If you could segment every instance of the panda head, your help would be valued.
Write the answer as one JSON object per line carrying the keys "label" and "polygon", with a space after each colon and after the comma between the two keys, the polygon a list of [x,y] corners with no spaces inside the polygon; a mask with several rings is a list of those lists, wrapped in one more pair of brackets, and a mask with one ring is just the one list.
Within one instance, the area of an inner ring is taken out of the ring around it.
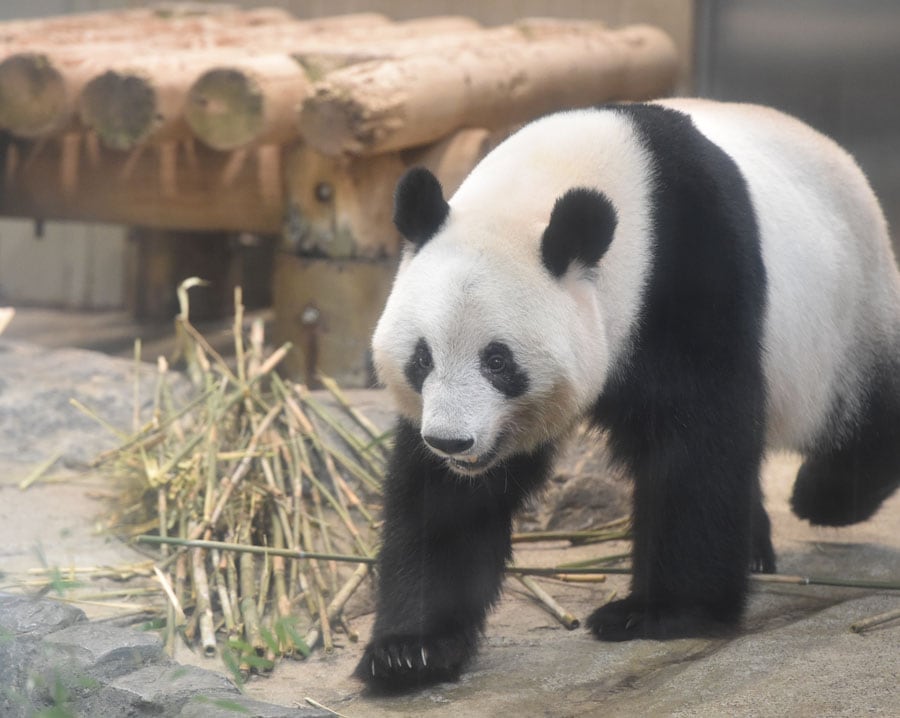
{"label": "panda head", "polygon": [[393,392],[401,413],[420,426],[423,442],[458,474],[475,476],[515,454],[531,451],[568,430],[598,393],[608,360],[595,288],[595,268],[610,243],[616,223],[615,210],[603,194],[589,189],[572,189],[542,205],[539,200],[517,208],[488,202],[446,202],[439,181],[424,168],[413,168],[401,180],[396,190],[394,222],[407,242],[395,282],[373,338],[373,357],[380,380]]}

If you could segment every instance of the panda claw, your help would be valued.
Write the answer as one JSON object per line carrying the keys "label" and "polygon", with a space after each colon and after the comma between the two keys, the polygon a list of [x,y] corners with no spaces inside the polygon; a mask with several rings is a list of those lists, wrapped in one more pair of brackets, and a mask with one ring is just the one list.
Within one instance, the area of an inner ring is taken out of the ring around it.
{"label": "panda claw", "polygon": [[424,646],[422,646],[421,649],[421,655],[423,667],[427,667],[427,654],[426,650]]}
{"label": "panda claw", "polygon": [[373,678],[376,676],[376,663],[374,657],[371,662],[371,674]]}

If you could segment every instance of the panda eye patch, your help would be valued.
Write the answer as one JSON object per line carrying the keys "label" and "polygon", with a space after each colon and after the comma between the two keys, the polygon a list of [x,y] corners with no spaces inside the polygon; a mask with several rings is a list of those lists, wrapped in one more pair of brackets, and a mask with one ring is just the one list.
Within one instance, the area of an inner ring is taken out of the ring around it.
{"label": "panda eye patch", "polygon": [[424,382],[427,377],[433,369],[433,360],[430,348],[424,338],[420,338],[417,343],[404,369],[404,373],[411,386],[417,393],[421,393]]}
{"label": "panda eye patch", "polygon": [[514,398],[522,395],[527,391],[529,384],[527,373],[519,367],[509,346],[503,342],[493,341],[482,350],[480,356],[480,366],[482,374],[495,388],[508,398]]}

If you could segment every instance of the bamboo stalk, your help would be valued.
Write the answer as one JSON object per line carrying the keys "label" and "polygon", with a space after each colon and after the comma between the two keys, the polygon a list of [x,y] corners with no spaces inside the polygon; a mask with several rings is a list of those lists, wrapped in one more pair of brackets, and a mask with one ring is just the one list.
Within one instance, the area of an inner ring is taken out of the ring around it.
{"label": "bamboo stalk", "polygon": [[[281,556],[272,556],[272,563],[273,583],[275,598],[275,607],[277,615],[282,618],[286,618],[291,614],[290,603],[287,591],[287,586],[285,578],[285,559]],[[284,548],[284,535],[281,523],[275,520],[272,526],[272,543],[275,548]]]}
{"label": "bamboo stalk", "polygon": [[528,589],[539,602],[568,630],[574,630],[580,626],[580,621],[572,614],[565,609],[532,578],[526,575],[517,575],[516,577],[523,586]]}
{"label": "bamboo stalk", "polygon": [[242,552],[239,558],[241,599],[240,603],[246,641],[259,654],[264,647],[260,631],[260,621],[256,603],[254,599],[256,575],[253,554],[248,552]]}
{"label": "bamboo stalk", "polygon": [[44,476],[56,463],[62,457],[63,451],[58,450],[45,460],[38,465],[28,476],[19,483],[19,489],[23,491],[27,489],[33,484]]}
{"label": "bamboo stalk", "polygon": [[229,603],[232,608],[233,617],[235,626],[242,623],[243,619],[241,614],[240,603],[238,599],[238,590],[239,584],[235,557],[233,552],[225,552],[224,557],[226,564],[226,577],[228,589],[227,590]]}
{"label": "bamboo stalk", "polygon": [[178,598],[169,580],[158,568],[154,567],[154,573],[162,588],[169,600],[169,604],[173,609],[179,625],[183,625],[186,621],[186,619],[181,602]]}
{"label": "bamboo stalk", "polygon": [[354,563],[374,564],[376,559],[370,556],[359,556],[343,554],[330,554],[318,552],[300,551],[289,549],[278,549],[248,544],[196,539],[184,539],[173,537],[164,538],[150,535],[141,535],[134,538],[138,543],[161,544],[168,544],[178,546],[182,548],[199,548],[218,549],[224,551],[231,551],[241,554],[246,553],[271,556],[280,555],[287,558],[311,560],[312,559]]}
{"label": "bamboo stalk", "polygon": [[881,581],[865,579],[821,576],[811,576],[776,574],[754,574],[750,575],[750,580],[759,583],[772,583],[802,585],[811,585],[843,587],[882,590],[900,590],[900,581]]}
{"label": "bamboo stalk", "polygon": [[857,621],[851,624],[850,629],[856,633],[862,633],[870,629],[888,622],[900,619],[900,609],[896,609]]}
{"label": "bamboo stalk", "polygon": [[383,434],[377,428],[360,410],[353,406],[334,379],[325,375],[319,374],[319,379],[325,389],[329,391],[343,410],[360,426],[373,442],[372,446],[376,448],[381,453],[382,459],[387,460],[387,450],[380,442]]}
{"label": "bamboo stalk", "polygon": [[573,568],[599,568],[608,564],[631,558],[631,553],[616,554],[588,559],[580,561],[568,562],[562,564],[558,564],[558,568],[564,569]]}
{"label": "bamboo stalk", "polygon": [[[900,591],[900,582],[838,577],[790,575],[784,574],[754,574],[749,575],[750,580],[757,583],[830,586],[879,590],[895,590]],[[542,567],[507,566],[506,572],[515,575],[550,576],[562,574],[577,575],[591,575],[614,574],[631,575],[632,568],[604,567],[600,569],[586,568]]]}
{"label": "bamboo stalk", "polygon": [[212,580],[217,593],[225,627],[230,639],[236,635],[236,623],[226,582],[221,570],[220,554],[218,550],[212,550],[211,555],[213,570]]}
{"label": "bamboo stalk", "polygon": [[630,529],[617,530],[599,529],[578,531],[540,531],[512,534],[512,543],[523,543],[553,541],[568,541],[573,544],[583,544],[626,539],[630,537]]}
{"label": "bamboo stalk", "polygon": [[194,582],[196,602],[196,611],[199,615],[199,626],[203,650],[205,657],[214,657],[216,653],[216,640],[213,625],[213,615],[211,606],[209,585],[205,565],[205,555],[203,549],[193,549],[191,553],[193,578]]}
{"label": "bamboo stalk", "polygon": [[[338,421],[333,418],[321,404],[310,396],[308,391],[298,386],[296,390],[300,397],[303,405],[311,409],[319,419],[325,422],[332,431],[339,436],[342,440],[363,462],[367,463],[377,474],[383,467],[383,462],[374,461],[371,453],[366,451],[363,443],[344,428]],[[322,432],[314,432],[320,436]]]}
{"label": "bamboo stalk", "polygon": [[[349,579],[334,596],[327,608],[326,614],[331,622],[336,620],[347,602],[368,575],[370,570],[370,564],[362,563],[354,572]],[[317,622],[307,633],[304,640],[306,644],[311,650],[318,642],[321,631]]]}
{"label": "bamboo stalk", "polygon": [[[208,520],[204,519],[191,533],[191,538],[198,538],[208,527],[216,524],[233,491],[246,475],[250,468],[252,457],[247,455],[239,464],[231,476],[223,479],[224,488]],[[279,404],[270,409],[251,438],[248,448],[249,453],[255,452],[261,437],[281,410],[281,405]]]}
{"label": "bamboo stalk", "polygon": [[271,561],[272,557],[264,555],[262,558],[263,564],[263,569],[258,580],[256,591],[257,595],[257,612],[259,616],[264,616],[270,590],[271,578]]}

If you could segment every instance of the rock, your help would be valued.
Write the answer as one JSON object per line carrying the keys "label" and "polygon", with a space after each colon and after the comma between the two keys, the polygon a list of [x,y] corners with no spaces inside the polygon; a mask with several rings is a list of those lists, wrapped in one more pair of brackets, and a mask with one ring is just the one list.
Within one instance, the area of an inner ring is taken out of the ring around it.
{"label": "rock", "polygon": [[68,668],[79,671],[96,680],[111,680],[146,664],[164,660],[162,643],[156,634],[99,623],[84,622],[48,635],[44,642],[55,658],[64,659]]}
{"label": "rock", "polygon": [[[49,351],[29,344],[0,340],[0,364],[3,382],[0,386],[0,461],[34,464],[48,459],[48,447],[60,452],[62,464],[69,466],[81,466],[95,457],[98,453],[115,445],[118,441],[102,425],[71,404],[73,399],[94,411],[112,426],[124,430],[131,426],[133,407],[134,363],[93,352],[73,349]],[[141,370],[139,384],[142,410],[150,411],[157,379],[154,366],[143,364]]]}
{"label": "rock", "polygon": [[38,637],[67,628],[72,625],[86,620],[84,612],[79,608],[63,603],[44,600],[37,600],[24,596],[0,593],[0,630],[17,635],[27,634],[33,637]]}

